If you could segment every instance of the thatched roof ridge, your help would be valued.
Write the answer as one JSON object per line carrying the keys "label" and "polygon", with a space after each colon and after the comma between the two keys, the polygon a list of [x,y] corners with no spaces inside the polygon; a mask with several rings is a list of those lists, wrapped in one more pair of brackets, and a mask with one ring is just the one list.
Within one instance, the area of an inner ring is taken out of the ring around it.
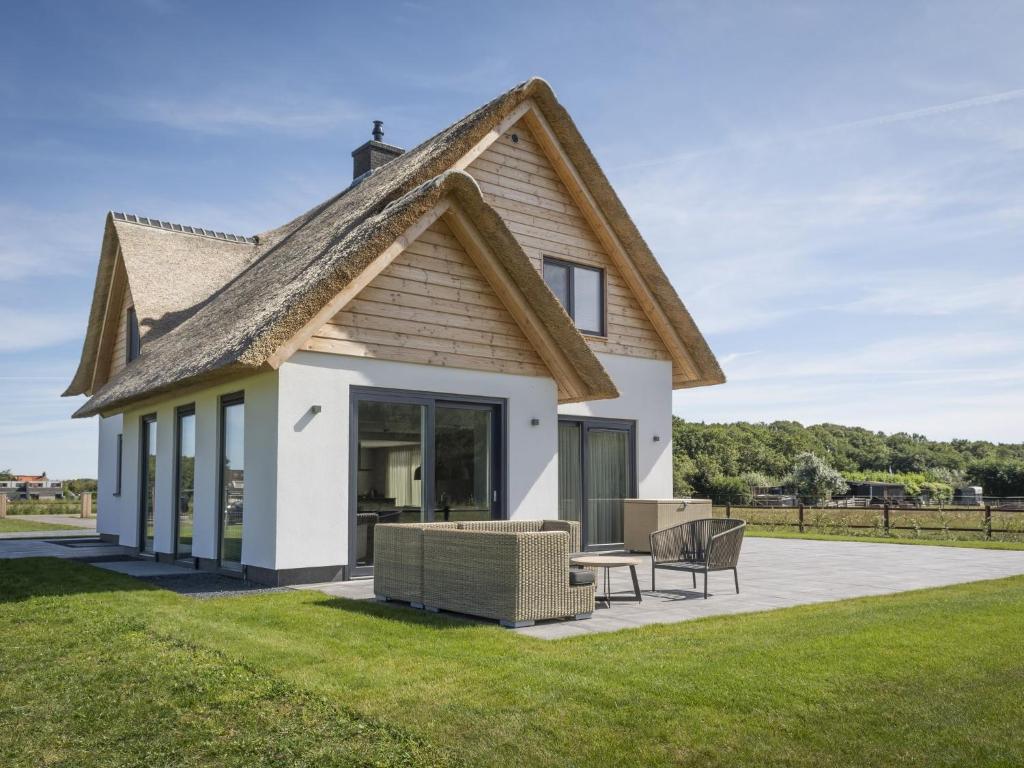
{"label": "thatched roof ridge", "polygon": [[[194,309],[182,315],[171,328],[156,326],[158,332],[144,341],[141,356],[110,380],[75,414],[80,417],[113,410],[131,402],[231,375],[267,369],[269,360],[383,250],[394,241],[446,191],[461,195],[464,204],[474,208],[478,226],[490,226],[489,237],[501,240],[505,226],[479,224],[499,216],[481,199],[475,202],[462,172],[445,173],[524,101],[531,100],[543,114],[681,339],[698,368],[699,378],[678,386],[693,386],[723,382],[722,372],[695,324],[637,230],[572,121],[545,81],[535,78],[518,85],[401,156],[355,182],[344,191],[283,226],[258,235],[258,244],[221,243],[226,247],[251,249],[251,260]],[[565,339],[580,371],[586,371],[595,399],[614,396],[614,387],[589,348],[570,323]],[[555,301],[535,270],[517,276],[547,299]],[[555,330],[568,318],[558,305],[558,315],[540,307]],[[82,364],[67,394],[82,392],[79,379],[87,358],[84,351]],[[156,234],[182,238],[180,233],[149,227]],[[102,273],[97,279],[97,294],[101,286]],[[586,348],[582,353],[573,338]]]}

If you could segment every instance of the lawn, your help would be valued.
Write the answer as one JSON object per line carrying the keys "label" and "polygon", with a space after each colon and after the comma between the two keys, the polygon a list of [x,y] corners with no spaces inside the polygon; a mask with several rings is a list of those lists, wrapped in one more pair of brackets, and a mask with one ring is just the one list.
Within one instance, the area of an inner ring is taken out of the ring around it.
{"label": "lawn", "polygon": [[[57,530],[77,530],[76,526],[45,522],[30,521],[8,518],[0,518],[0,533],[29,532],[33,532],[38,531],[43,532]],[[78,529],[83,531],[83,535],[87,535],[91,532],[87,529]]]}
{"label": "lawn", "polygon": [[316,592],[290,592],[205,600],[185,598],[80,564],[41,559],[0,561],[0,764],[5,766],[524,765],[988,766],[1024,764],[1024,731],[1018,726],[1024,669],[1020,654],[1020,627],[1024,625],[1024,577],[547,642],[523,637],[499,628],[399,608],[335,599]]}

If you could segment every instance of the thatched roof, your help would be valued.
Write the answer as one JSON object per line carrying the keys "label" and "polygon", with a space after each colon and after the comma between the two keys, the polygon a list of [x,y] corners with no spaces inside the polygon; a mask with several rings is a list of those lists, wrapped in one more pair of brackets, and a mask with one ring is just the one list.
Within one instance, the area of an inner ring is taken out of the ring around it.
{"label": "thatched roof", "polygon": [[[242,267],[219,287],[175,318],[173,328],[155,322],[157,333],[144,339],[141,355],[99,389],[75,416],[90,416],[186,386],[197,385],[223,377],[266,369],[269,359],[390,244],[445,194],[455,194],[478,226],[493,241],[508,270],[520,270],[522,252],[497,215],[482,199],[474,181],[462,172],[447,172],[463,155],[524,101],[531,98],[546,118],[688,350],[701,375],[689,385],[717,383],[724,379],[713,355],[568,116],[545,81],[535,78],[514,88],[285,226],[259,235],[257,244],[219,241],[216,247],[246,249],[246,256],[232,263]],[[534,294],[533,309],[546,319],[550,333],[557,335],[593,395],[582,399],[615,397],[615,388],[592,352],[533,269],[515,274]],[[89,368],[86,358],[91,345],[88,337],[79,373]],[[84,391],[78,374],[67,394]],[[156,228],[153,236],[186,237]],[[102,257],[96,292],[101,293],[104,266]],[[136,278],[129,275],[134,296]],[[113,223],[118,238],[123,232]]]}
{"label": "thatched roof", "polygon": [[256,240],[117,213],[110,213],[107,217],[89,320],[79,367],[64,396],[90,393],[108,294],[113,278],[119,251],[128,276],[140,329],[147,344],[182,321],[256,258],[257,252]]}

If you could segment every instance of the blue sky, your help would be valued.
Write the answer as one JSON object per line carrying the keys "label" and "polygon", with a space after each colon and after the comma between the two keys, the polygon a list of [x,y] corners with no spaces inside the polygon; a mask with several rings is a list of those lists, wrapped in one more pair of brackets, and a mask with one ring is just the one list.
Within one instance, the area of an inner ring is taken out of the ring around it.
{"label": "blue sky", "polygon": [[674,411],[687,419],[827,421],[946,437],[1024,440],[1024,225],[1024,5],[1017,3],[799,3],[225,3],[154,1],[5,3],[0,42],[0,468],[69,477],[95,473],[95,423],[68,420],[79,399],[59,399],[77,364],[106,211],[112,209],[248,235],[280,224],[347,185],[351,172],[350,150],[366,139],[372,118],[385,120],[386,140],[408,148],[530,74],[547,77],[575,120],[723,363],[730,380],[726,386],[677,392]]}

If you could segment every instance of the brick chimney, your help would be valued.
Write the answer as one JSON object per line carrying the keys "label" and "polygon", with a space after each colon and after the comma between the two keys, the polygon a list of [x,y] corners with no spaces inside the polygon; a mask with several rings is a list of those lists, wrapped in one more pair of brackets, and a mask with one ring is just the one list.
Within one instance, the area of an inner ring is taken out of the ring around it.
{"label": "brick chimney", "polygon": [[383,165],[404,153],[404,149],[383,142],[383,122],[379,120],[373,120],[373,139],[362,145],[352,152],[353,164],[353,179],[357,178],[370,171]]}

